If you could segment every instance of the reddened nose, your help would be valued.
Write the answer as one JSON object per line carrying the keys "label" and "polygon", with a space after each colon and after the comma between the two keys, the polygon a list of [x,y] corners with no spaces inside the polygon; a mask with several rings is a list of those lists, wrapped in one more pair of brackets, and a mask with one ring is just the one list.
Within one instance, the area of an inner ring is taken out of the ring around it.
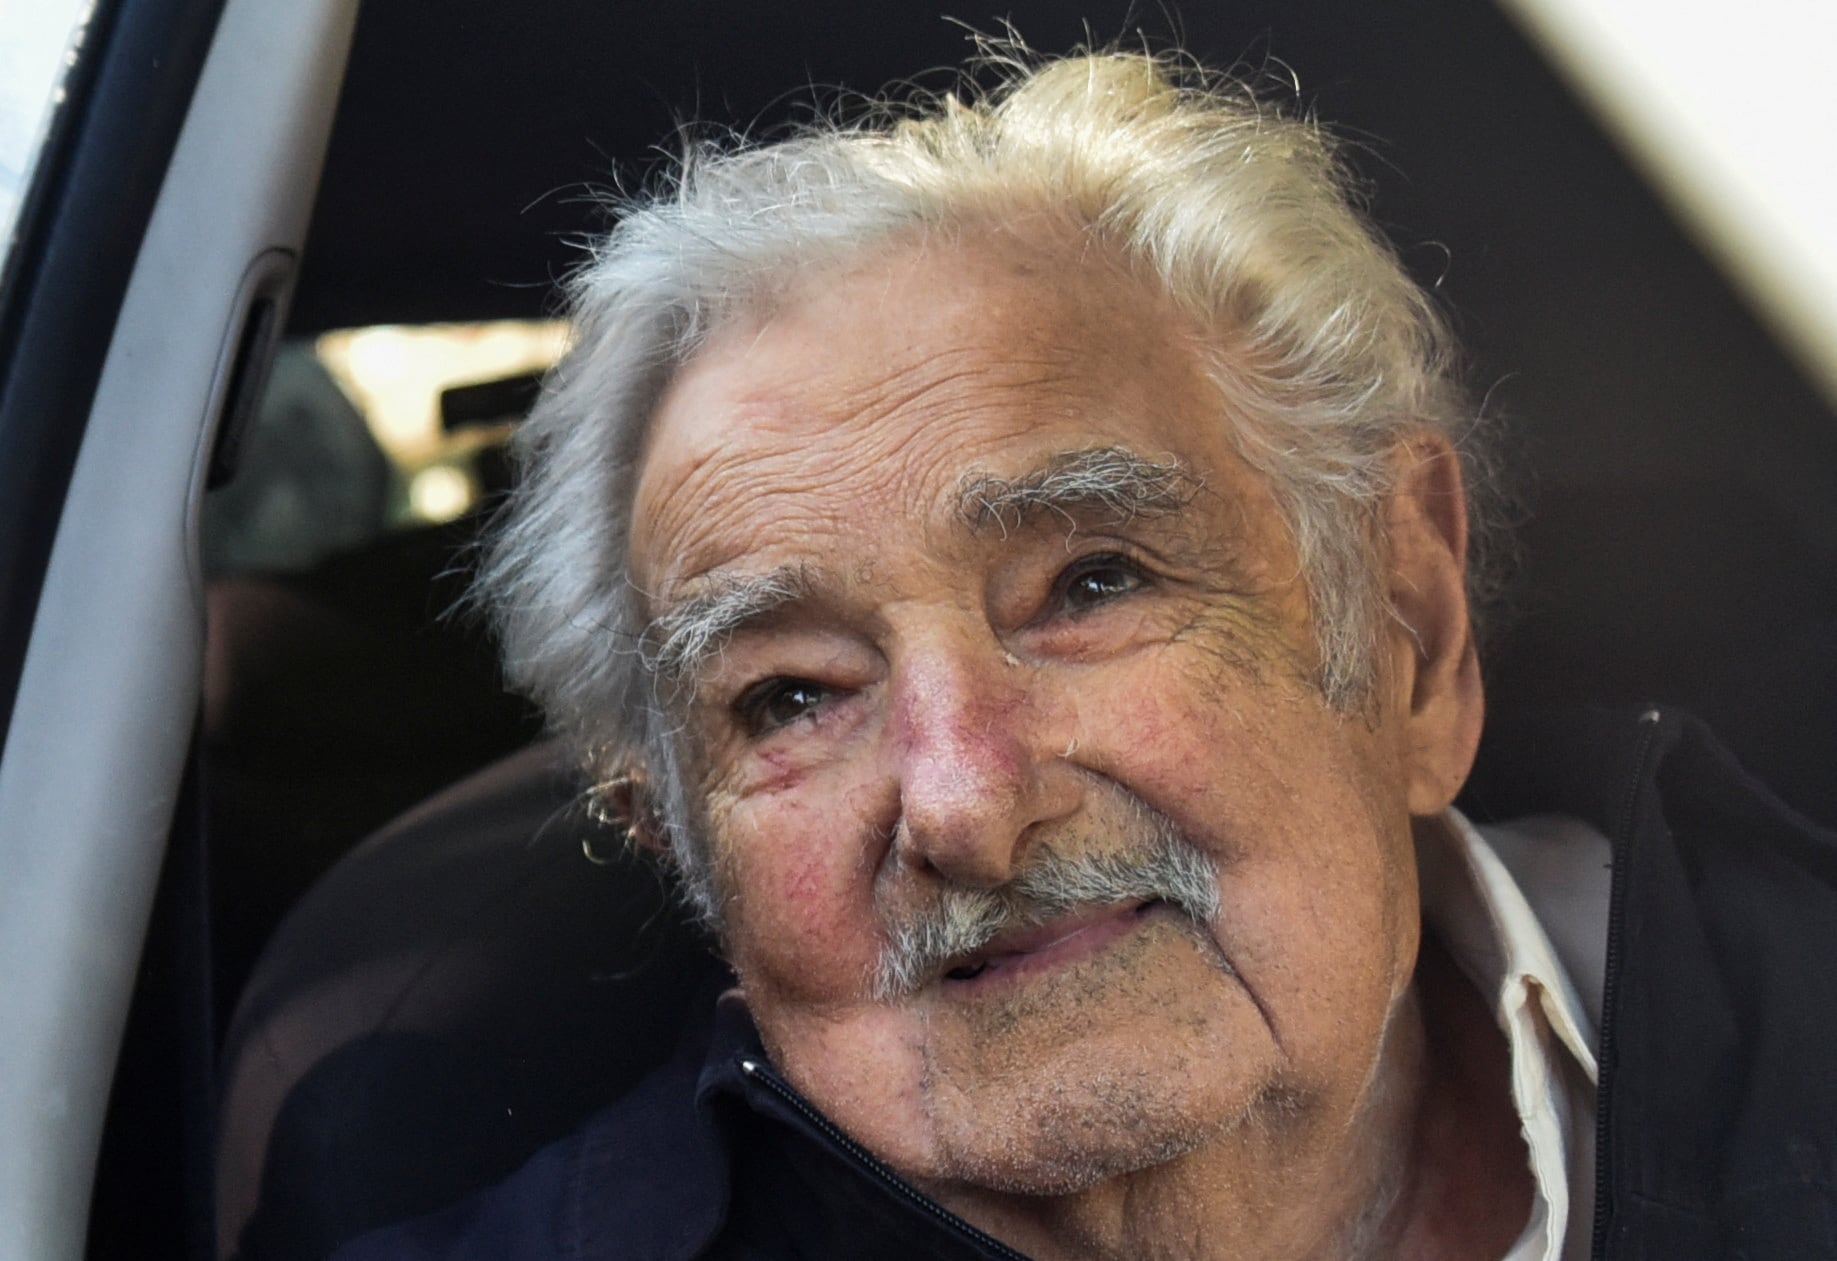
{"label": "reddened nose", "polygon": [[990,887],[1007,882],[1018,866],[1033,825],[1070,812],[1075,802],[1075,777],[1058,756],[1066,741],[1052,749],[1050,705],[1043,682],[992,643],[983,652],[961,646],[934,646],[903,661],[894,676],[890,732],[900,811],[895,843],[900,860],[966,886]]}

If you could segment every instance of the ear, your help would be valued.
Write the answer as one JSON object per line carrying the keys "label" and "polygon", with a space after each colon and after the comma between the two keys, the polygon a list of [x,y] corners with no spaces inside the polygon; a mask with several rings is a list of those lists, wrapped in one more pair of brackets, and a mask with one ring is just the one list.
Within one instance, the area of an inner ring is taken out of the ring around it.
{"label": "ear", "polygon": [[1471,769],[1484,718],[1483,690],[1466,597],[1466,505],[1458,455],[1442,436],[1423,432],[1401,443],[1394,453],[1399,477],[1384,512],[1389,596],[1394,615],[1386,631],[1391,712],[1403,721],[1402,748],[1410,813],[1420,816],[1438,813],[1452,801]]}
{"label": "ear", "polygon": [[621,830],[628,843],[638,848],[661,853],[668,850],[668,837],[643,766],[633,763],[600,780],[590,790],[590,811],[594,818]]}

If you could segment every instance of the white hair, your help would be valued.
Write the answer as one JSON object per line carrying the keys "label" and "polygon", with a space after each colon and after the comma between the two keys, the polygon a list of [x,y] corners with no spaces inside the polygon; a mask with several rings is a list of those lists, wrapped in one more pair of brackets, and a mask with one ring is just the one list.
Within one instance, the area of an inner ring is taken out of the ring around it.
{"label": "white hair", "polygon": [[713,874],[685,788],[676,708],[654,673],[643,602],[627,577],[630,518],[641,441],[662,389],[716,329],[784,287],[803,269],[870,253],[912,236],[1048,214],[1106,252],[1213,332],[1211,369],[1242,456],[1267,476],[1299,553],[1318,641],[1318,686],[1329,703],[1350,712],[1370,699],[1378,633],[1389,611],[1379,565],[1378,509],[1394,484],[1398,440],[1426,429],[1446,436],[1476,475],[1475,417],[1454,379],[1452,345],[1436,310],[1359,211],[1357,187],[1332,140],[1316,124],[1273,107],[1243,85],[1167,57],[1099,52],[1030,67],[1008,62],[997,86],[876,109],[867,121],[818,123],[776,144],[692,144],[661,188],[628,204],[569,284],[576,340],[515,440],[523,476],[488,546],[477,591],[495,621],[509,682],[536,698],[601,779],[641,764],[690,900],[711,923],[719,921]]}

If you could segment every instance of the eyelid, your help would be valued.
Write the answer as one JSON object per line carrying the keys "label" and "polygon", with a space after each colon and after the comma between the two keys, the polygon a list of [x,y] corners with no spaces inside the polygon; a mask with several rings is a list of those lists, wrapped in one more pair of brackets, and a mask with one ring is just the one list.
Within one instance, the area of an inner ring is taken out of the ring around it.
{"label": "eyelid", "polygon": [[1067,563],[1055,579],[1055,586],[1061,586],[1089,572],[1106,568],[1116,568],[1125,570],[1135,577],[1145,581],[1150,577],[1150,571],[1144,560],[1128,551],[1113,546],[1104,550],[1094,551],[1077,557]]}
{"label": "eyelid", "polygon": [[844,618],[826,618],[806,611],[795,623],[751,626],[725,643],[701,681],[698,693],[705,713],[735,715],[774,686],[790,681],[818,688],[831,695],[859,689],[876,677],[876,662],[872,643]]}

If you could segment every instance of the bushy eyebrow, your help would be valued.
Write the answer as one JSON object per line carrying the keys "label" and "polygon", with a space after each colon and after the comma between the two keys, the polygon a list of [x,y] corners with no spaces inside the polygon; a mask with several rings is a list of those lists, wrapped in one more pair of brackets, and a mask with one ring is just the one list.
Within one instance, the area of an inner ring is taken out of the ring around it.
{"label": "bushy eyebrow", "polygon": [[[1110,446],[1058,453],[1034,469],[1010,477],[972,472],[958,484],[957,511],[972,532],[999,531],[1004,538],[1049,515],[1075,524],[1095,518],[1118,526],[1136,518],[1177,515],[1201,490],[1203,483],[1176,460],[1152,460],[1121,446]],[[697,580],[693,591],[650,620],[642,640],[652,669],[659,680],[675,688],[694,682],[733,635],[787,605],[810,598],[814,585],[808,566],[792,563],[758,574],[713,574]]]}
{"label": "bushy eyebrow", "polygon": [[1118,526],[1140,517],[1165,517],[1179,514],[1203,488],[1203,482],[1176,459],[1153,460],[1119,445],[1059,453],[1034,469],[1010,477],[977,472],[964,476],[958,487],[958,513],[973,532],[999,531],[1004,538],[1050,515],[1073,524],[1093,517]]}
{"label": "bushy eyebrow", "polygon": [[791,564],[759,574],[709,576],[699,581],[697,590],[651,620],[643,636],[656,677],[676,687],[695,678],[735,632],[790,603],[807,597],[811,584],[806,568]]}

